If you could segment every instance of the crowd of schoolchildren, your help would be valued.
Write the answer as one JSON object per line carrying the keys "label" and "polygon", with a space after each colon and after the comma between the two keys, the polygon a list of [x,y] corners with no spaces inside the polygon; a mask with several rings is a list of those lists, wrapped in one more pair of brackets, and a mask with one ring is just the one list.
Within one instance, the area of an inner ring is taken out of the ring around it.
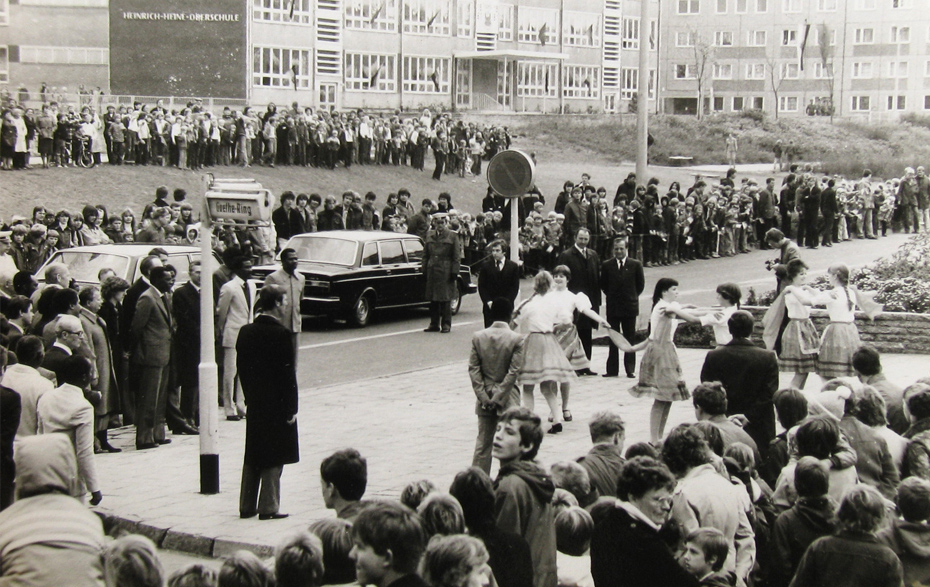
{"label": "crowd of schoolchildren", "polygon": [[100,164],[104,152],[110,164],[167,165],[193,170],[220,165],[292,165],[334,169],[338,165],[348,168],[355,164],[402,165],[423,171],[430,150],[435,161],[434,180],[445,174],[481,175],[481,161],[510,146],[511,138],[507,127],[480,125],[453,119],[449,113],[433,114],[428,108],[418,115],[369,113],[362,110],[337,112],[297,106],[279,110],[275,104],[269,104],[263,113],[249,106],[237,111],[227,106],[220,114],[205,109],[199,100],[178,111],[168,110],[160,100],[155,105],[107,106],[105,112],[98,112],[89,104],[79,107],[49,102],[38,110],[13,106],[3,109],[0,129],[3,169],[27,169],[32,152],[40,154],[43,167]]}

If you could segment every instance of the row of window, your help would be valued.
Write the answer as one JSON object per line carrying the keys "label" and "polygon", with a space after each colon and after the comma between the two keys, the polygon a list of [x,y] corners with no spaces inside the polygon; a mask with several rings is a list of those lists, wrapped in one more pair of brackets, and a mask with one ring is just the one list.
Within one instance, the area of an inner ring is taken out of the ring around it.
{"label": "row of window", "polygon": [[[887,79],[904,79],[909,77],[909,62],[902,60],[886,61],[881,71],[872,61],[856,61],[851,64],[851,79],[870,79],[881,73],[880,77]],[[714,80],[733,80],[737,65],[730,63],[714,62],[709,73]],[[760,63],[746,63],[743,80],[765,80],[772,64]],[[801,70],[798,62],[784,62],[777,65],[778,80],[801,79]],[[674,77],[681,80],[698,79],[697,63],[679,63],[674,65]],[[818,61],[813,64],[812,79],[829,79],[834,77],[833,63]],[[925,62],[924,77],[930,77],[930,60]]]}
{"label": "row of window", "polygon": [[[714,4],[716,14],[727,14],[731,9],[737,14],[748,14],[751,8],[755,13],[768,13],[770,0],[709,0]],[[880,8],[904,9],[912,7],[911,0],[847,0],[849,7],[853,10],[874,10]],[[700,0],[677,0],[677,15],[700,14]],[[817,12],[836,12],[841,6],[840,0],[811,0],[810,4],[816,7]],[[801,13],[807,3],[803,0],[780,0],[781,13]],[[778,6],[777,0],[772,0],[772,4]]]}
{"label": "row of window", "polygon": [[[781,29],[780,45],[786,47],[796,47],[807,32],[808,37],[806,46],[810,48],[817,48],[823,45],[830,46],[836,46],[836,31],[828,29],[824,26],[816,26],[806,31],[802,28]],[[712,44],[709,37],[703,37],[701,33],[695,30],[688,30],[675,32],[675,45],[680,48]],[[886,42],[890,44],[910,44],[911,36],[910,26],[891,26]],[[861,45],[876,43],[875,28],[855,28],[852,36],[853,44]],[[746,32],[746,46],[755,47],[763,47],[768,45],[768,30],[751,30]],[[731,31],[714,31],[712,45],[718,47],[731,47],[736,45],[736,35]],[[927,36],[930,38],[930,29]]]}
{"label": "row of window", "polygon": [[[755,109],[764,109],[765,101],[763,97],[759,96],[747,98],[740,96],[731,97],[731,107],[733,111],[739,111],[748,107]],[[859,95],[850,97],[850,111],[855,112],[866,112],[872,110],[873,101],[871,96],[865,95]],[[778,112],[799,112],[800,98],[796,96],[778,96]],[[905,95],[888,95],[886,99],[886,110],[891,111],[906,111],[907,100]],[[707,107],[716,112],[724,112],[724,97],[720,96],[705,99]],[[924,97],[923,110],[930,110],[930,94]]]}

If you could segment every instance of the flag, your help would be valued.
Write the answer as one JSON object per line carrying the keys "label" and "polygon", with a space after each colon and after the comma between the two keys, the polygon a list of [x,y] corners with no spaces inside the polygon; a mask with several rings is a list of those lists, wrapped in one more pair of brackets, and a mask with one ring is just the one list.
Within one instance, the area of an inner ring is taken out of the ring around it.
{"label": "flag", "polygon": [[804,69],[804,53],[805,51],[810,29],[810,24],[805,21],[804,25],[800,25],[799,32],[798,54],[799,64],[799,68],[802,72]]}
{"label": "flag", "polygon": [[376,86],[380,72],[381,67],[379,66],[369,78],[369,88],[373,88]]}
{"label": "flag", "polygon": [[384,9],[385,5],[383,2],[376,11],[375,11],[370,20],[370,26],[374,26],[374,24],[376,20]]}
{"label": "flag", "polygon": [[437,72],[435,70],[427,77],[433,84],[436,92],[440,92],[440,85]]}
{"label": "flag", "polygon": [[289,15],[289,19],[293,19],[294,18],[295,6],[297,0],[290,0]]}
{"label": "flag", "polygon": [[432,26],[434,22],[439,16],[441,12],[441,8],[440,10],[437,10],[435,14],[430,18],[427,24],[428,29],[432,28]]}
{"label": "flag", "polygon": [[547,25],[545,22],[539,28],[537,33],[540,45],[544,46],[546,45]]}
{"label": "flag", "polygon": [[590,78],[584,78],[586,79],[582,82],[582,86],[587,88],[589,97],[592,93],[592,86]]}
{"label": "flag", "polygon": [[545,71],[544,85],[545,93],[548,94],[549,90],[549,70],[547,67]]}
{"label": "flag", "polygon": [[591,24],[588,28],[587,32],[588,34],[589,45],[593,46],[594,44],[594,24]]}
{"label": "flag", "polygon": [[297,89],[297,79],[299,68],[297,64],[295,64],[291,66],[291,70],[293,85],[294,88]]}

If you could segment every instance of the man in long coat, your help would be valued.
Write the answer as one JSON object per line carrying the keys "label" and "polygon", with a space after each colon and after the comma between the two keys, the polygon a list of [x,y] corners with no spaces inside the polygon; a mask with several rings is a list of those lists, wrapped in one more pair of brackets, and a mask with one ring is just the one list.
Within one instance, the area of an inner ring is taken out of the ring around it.
{"label": "man in long coat", "polygon": [[451,329],[451,302],[458,294],[457,277],[460,269],[459,244],[456,233],[448,229],[448,216],[444,213],[433,214],[435,229],[426,236],[422,270],[426,277],[426,288],[425,297],[430,303],[430,325],[424,332],[436,332],[449,333]]}
{"label": "man in long coat", "polygon": [[280,494],[280,479],[284,465],[299,462],[299,451],[296,418],[298,407],[296,369],[291,331],[281,323],[286,319],[285,289],[276,285],[265,285],[259,292],[258,306],[261,313],[253,322],[242,327],[237,339],[237,367],[248,410],[246,425],[246,441],[239,504],[240,517],[246,518],[258,515],[261,520],[280,519],[288,516],[279,512]]}

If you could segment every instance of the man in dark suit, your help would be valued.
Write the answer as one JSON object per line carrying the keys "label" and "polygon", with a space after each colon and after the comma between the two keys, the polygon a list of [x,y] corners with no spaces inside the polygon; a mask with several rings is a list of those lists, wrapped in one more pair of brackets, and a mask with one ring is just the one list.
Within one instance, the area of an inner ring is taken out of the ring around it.
{"label": "man in dark suit", "polygon": [[[639,298],[645,287],[643,268],[640,262],[629,257],[627,241],[623,238],[616,238],[613,244],[614,258],[602,263],[600,277],[600,289],[604,292],[606,301],[606,317],[612,328],[621,332],[632,345],[636,331],[636,321],[639,311]],[[615,377],[619,375],[619,349],[611,343],[604,377]],[[624,365],[627,377],[634,378],[636,360],[635,353],[624,353]]]}
{"label": "man in dark suit", "polygon": [[192,262],[189,269],[190,280],[172,293],[172,306],[176,327],[174,341],[176,382],[180,387],[180,412],[192,432],[196,432],[196,424],[199,420],[199,373],[200,351],[200,308],[201,262],[197,260]]}
{"label": "man in dark suit", "polygon": [[149,275],[152,286],[140,296],[131,325],[133,348],[131,363],[139,374],[136,408],[136,449],[147,449],[170,443],[170,439],[165,438],[165,415],[167,403],[167,388],[169,384],[172,334],[174,328],[169,295],[173,283],[174,273],[163,267],[153,267]]}
{"label": "man in dark suit", "polygon": [[834,240],[834,232],[835,220],[838,210],[837,196],[835,188],[835,179],[831,178],[828,182],[828,187],[821,193],[820,210],[823,217],[823,226],[821,232],[821,244],[826,247],[831,247]]}
{"label": "man in dark suit", "polygon": [[749,338],[752,332],[754,320],[750,312],[738,311],[729,318],[728,327],[733,339],[729,344],[707,353],[701,373],[701,382],[719,381],[723,384],[727,397],[727,415],[742,414],[748,421],[744,429],[753,439],[763,454],[775,434],[775,417],[772,397],[778,388],[779,378],[777,359],[774,352],[756,346]]}
{"label": "man in dark suit", "polygon": [[56,378],[60,381],[60,373],[69,357],[76,353],[83,346],[85,339],[85,334],[80,319],[69,314],[60,315],[55,324],[55,342],[47,349],[41,366],[55,374]]}
{"label": "man in dark suit", "polygon": [[[559,264],[565,265],[571,270],[571,278],[568,284],[568,289],[574,293],[585,293],[591,302],[593,311],[598,314],[601,301],[601,295],[599,274],[601,264],[595,251],[587,247],[590,240],[590,233],[587,228],[580,228],[576,234],[573,246],[562,252],[559,258]],[[592,322],[587,316],[579,316],[576,323],[577,331],[586,355],[590,361],[592,347]],[[597,375],[592,370],[586,369],[581,371],[578,375]]]}
{"label": "man in dark suit", "polygon": [[240,493],[239,513],[243,519],[258,514],[261,520],[285,518],[287,514],[279,513],[280,493],[280,478],[284,465],[299,462],[299,450],[296,420],[298,401],[296,370],[291,330],[281,323],[288,318],[285,302],[286,291],[283,287],[271,284],[263,287],[258,294],[258,307],[261,313],[253,322],[242,327],[237,342],[237,367],[248,409],[245,451]]}
{"label": "man in dark suit", "polygon": [[503,241],[498,240],[491,243],[488,247],[490,258],[485,263],[479,272],[478,287],[479,295],[483,303],[483,311],[485,328],[490,327],[494,320],[491,314],[491,302],[499,298],[507,298],[513,306],[519,293],[520,281],[520,273],[518,265],[505,257]]}

